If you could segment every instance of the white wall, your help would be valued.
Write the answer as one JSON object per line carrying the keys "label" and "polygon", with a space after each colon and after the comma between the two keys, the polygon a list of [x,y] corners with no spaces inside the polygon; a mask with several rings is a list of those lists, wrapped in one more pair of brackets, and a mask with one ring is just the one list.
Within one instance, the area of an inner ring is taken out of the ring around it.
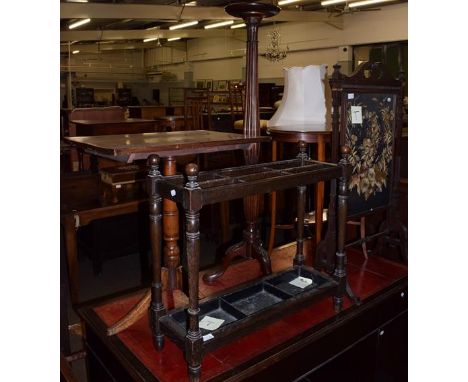
{"label": "white wall", "polygon": [[[142,85],[138,92],[141,96],[148,95],[149,88],[156,87],[162,88],[162,98],[166,98],[166,91],[169,87],[193,85],[192,81],[203,79],[219,80],[242,79],[243,71],[245,67],[245,45],[246,34],[245,30],[236,30],[234,38],[226,36],[226,30],[219,30],[220,36],[215,38],[200,38],[172,43],[168,46],[143,51],[139,50],[120,53],[102,52],[94,55],[90,54],[85,56],[79,54],[72,56],[73,71],[77,73],[77,80],[90,87],[100,83],[104,87],[112,83],[123,82],[149,84],[148,88]],[[312,64],[327,64],[330,74],[334,64],[342,60],[342,54],[338,47],[344,46],[408,40],[408,4],[404,3],[382,7],[380,11],[366,12],[357,12],[343,16],[343,30],[322,22],[296,22],[277,24],[281,35],[281,44],[283,48],[289,47],[287,58],[277,63],[272,63],[261,56],[268,46],[269,39],[268,35],[275,26],[267,25],[259,28],[259,81],[274,81],[281,84],[283,79],[282,68],[286,66],[304,66]],[[161,82],[161,76],[148,77],[144,74],[148,69],[172,72],[176,77],[175,83]]]}
{"label": "white wall", "polygon": [[[408,39],[408,7],[406,3],[386,6],[379,11],[367,12],[357,12],[343,16],[343,30],[322,22],[284,23],[259,27],[259,53],[261,54],[266,50],[269,40],[268,35],[275,26],[280,30],[282,48],[289,47],[289,53],[286,59],[276,63],[270,62],[263,57],[259,56],[259,79],[283,78],[282,70],[283,66],[303,66],[313,64],[327,64],[331,74],[333,64],[341,60],[339,47],[344,46],[406,40]],[[194,80],[201,79],[237,79],[242,78],[242,69],[245,65],[245,30],[236,30],[236,38],[224,37],[188,40],[187,45],[187,57],[192,67]],[[164,70],[177,70],[177,66],[166,65]]]}

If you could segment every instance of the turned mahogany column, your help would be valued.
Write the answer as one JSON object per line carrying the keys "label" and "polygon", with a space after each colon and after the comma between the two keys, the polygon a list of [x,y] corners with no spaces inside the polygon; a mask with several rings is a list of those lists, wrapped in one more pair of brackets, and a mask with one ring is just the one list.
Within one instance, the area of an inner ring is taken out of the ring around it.
{"label": "turned mahogany column", "polygon": [[[225,11],[229,14],[243,19],[246,25],[247,35],[246,62],[246,81],[244,107],[244,137],[255,137],[260,136],[259,102],[258,87],[258,28],[263,18],[274,16],[280,11],[279,7],[271,4],[246,2],[244,3],[233,3],[225,7]],[[204,274],[204,282],[213,282],[223,275],[230,263],[235,257],[240,256],[249,258],[254,257],[260,261],[264,274],[271,274],[271,266],[267,252],[262,248],[258,226],[258,217],[260,213],[260,195],[255,195],[244,198],[244,213],[246,221],[246,226],[243,233],[243,241],[231,247],[227,251],[221,267],[210,274]],[[260,144],[256,143],[244,152],[245,164],[258,164],[260,149]]]}
{"label": "turned mahogany column", "polygon": [[[182,289],[182,268],[180,262],[180,249],[178,245],[179,233],[179,217],[177,205],[176,203],[168,199],[163,199],[163,206],[162,210],[163,220],[163,237],[164,241],[163,258],[164,267],[162,269],[162,284],[170,290],[178,289]],[[170,157],[165,158],[163,168],[163,176],[176,175],[176,162],[175,157],[170,156]]]}

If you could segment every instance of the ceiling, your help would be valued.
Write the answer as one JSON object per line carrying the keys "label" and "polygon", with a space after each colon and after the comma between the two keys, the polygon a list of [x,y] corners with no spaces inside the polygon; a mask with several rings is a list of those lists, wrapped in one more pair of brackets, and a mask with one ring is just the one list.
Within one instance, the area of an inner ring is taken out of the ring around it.
{"label": "ceiling", "polygon": [[[62,0],[60,4],[60,28],[61,52],[68,52],[70,42],[82,50],[97,44],[105,44],[108,49],[150,48],[171,37],[180,37],[184,39],[234,34],[236,32],[228,27],[205,30],[204,26],[217,21],[232,20],[237,23],[242,21],[224,13],[224,7],[235,0],[198,0],[195,7],[187,4],[192,0],[87,0]],[[262,24],[277,23],[288,21],[299,21],[324,22],[342,29],[342,15],[350,13],[366,11],[377,11],[382,7],[399,3],[406,3],[408,0],[397,0],[372,6],[349,8],[347,3],[326,7],[320,6],[320,0],[304,0],[296,3],[280,6],[282,11],[274,17],[265,20]],[[171,31],[168,27],[180,21],[199,20],[196,26]],[[90,17],[90,22],[70,31],[68,26],[72,23]],[[154,41],[143,44],[143,39],[159,37],[160,41]],[[263,1],[271,4],[272,0]]]}

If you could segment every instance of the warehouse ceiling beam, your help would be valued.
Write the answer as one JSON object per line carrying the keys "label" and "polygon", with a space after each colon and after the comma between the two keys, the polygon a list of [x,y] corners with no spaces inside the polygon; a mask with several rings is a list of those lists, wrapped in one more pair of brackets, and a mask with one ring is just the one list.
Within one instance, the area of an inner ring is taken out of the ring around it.
{"label": "warehouse ceiling beam", "polygon": [[[165,20],[230,20],[236,18],[227,14],[222,7],[185,7],[165,5],[139,4],[123,4],[117,3],[113,4],[103,3],[60,3],[60,13],[61,19],[128,19]],[[271,18],[270,21],[302,21],[327,22],[329,18],[328,12],[302,11],[296,11],[282,10],[279,14]]]}
{"label": "warehouse ceiling beam", "polygon": [[[155,30],[151,31],[145,30],[105,30],[77,31],[79,30],[63,31],[60,34],[60,41],[94,41],[117,40],[137,40],[156,37],[163,39],[174,37],[189,38],[199,38],[220,37],[220,30],[188,29],[182,29],[173,31],[167,30]],[[234,36],[235,30],[227,30],[222,32],[222,36]]]}

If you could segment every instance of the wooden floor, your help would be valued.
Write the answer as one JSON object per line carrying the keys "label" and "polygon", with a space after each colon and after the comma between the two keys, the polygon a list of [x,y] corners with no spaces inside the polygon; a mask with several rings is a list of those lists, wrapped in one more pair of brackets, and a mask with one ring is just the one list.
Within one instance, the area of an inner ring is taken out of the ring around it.
{"label": "wooden floor", "polygon": [[[158,380],[164,382],[187,381],[187,369],[182,351],[174,343],[166,339],[164,350],[160,352],[154,350],[150,334],[150,326],[146,316],[133,326],[109,340],[104,333],[105,327],[112,324],[126,313],[130,308],[142,295],[141,291],[80,311],[83,317],[97,335],[112,351],[119,360],[131,366],[133,370],[128,373],[138,373],[142,380]],[[325,323],[336,318],[331,299],[327,298],[315,304],[308,306],[268,325],[259,330],[215,351],[205,354],[202,366],[202,381],[222,380],[250,367],[254,363],[263,362],[268,355],[301,338],[304,334]],[[348,250],[348,279],[353,290],[363,301],[363,305],[384,290],[407,279],[407,270],[406,266],[378,257],[372,256],[366,261],[359,251]],[[233,265],[220,280],[212,286],[205,285],[200,277],[200,298],[207,297],[237,284],[259,277],[261,273],[259,264],[254,260],[248,260]],[[273,271],[278,271],[291,265],[295,247],[295,243],[275,249],[272,258]],[[170,307],[183,305],[186,301],[185,296],[179,291],[165,299]],[[352,303],[346,298],[344,314],[352,309]]]}

